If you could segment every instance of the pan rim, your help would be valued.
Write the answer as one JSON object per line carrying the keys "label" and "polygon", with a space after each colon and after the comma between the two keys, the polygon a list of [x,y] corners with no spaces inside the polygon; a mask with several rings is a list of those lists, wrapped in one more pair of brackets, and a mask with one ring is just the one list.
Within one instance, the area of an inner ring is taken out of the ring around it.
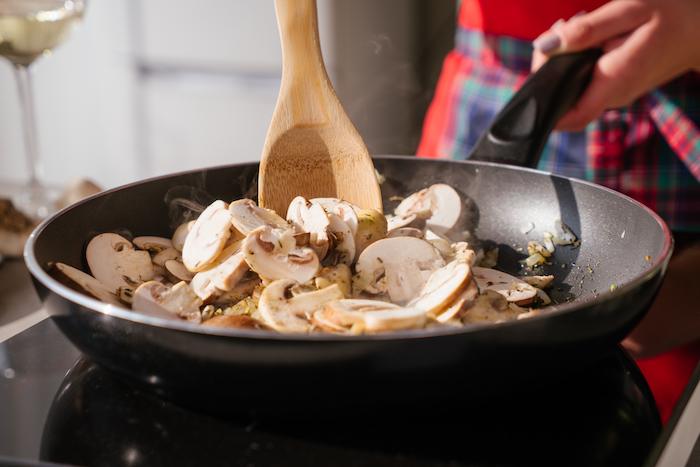
{"label": "pan rim", "polygon": [[[39,263],[34,254],[34,244],[48,225],[68,211],[91,200],[134,186],[165,178],[240,166],[248,166],[257,162],[231,164],[179,172],[145,179],[100,192],[63,209],[41,222],[34,230],[25,244],[24,259],[29,270],[36,280],[52,292],[88,310],[107,316],[124,320],[138,324],[219,337],[264,340],[312,342],[361,342],[435,338],[493,331],[514,326],[524,326],[528,323],[546,319],[553,315],[565,315],[594,304],[602,304],[620,297],[660,273],[665,273],[674,245],[673,235],[664,220],[648,207],[628,196],[606,187],[588,181],[524,167],[516,167],[506,164],[476,161],[448,161],[441,159],[420,159],[481,166],[488,166],[528,172],[570,181],[612,194],[643,209],[660,225],[664,234],[664,246],[658,257],[650,261],[650,266],[622,286],[590,298],[554,305],[544,308],[547,312],[524,319],[497,323],[470,324],[459,327],[408,330],[356,335],[338,335],[330,333],[296,334],[267,331],[224,328],[208,328],[198,324],[152,317],[123,307],[108,304],[73,290],[52,278]],[[378,160],[415,160],[416,156],[394,155],[372,156]]]}

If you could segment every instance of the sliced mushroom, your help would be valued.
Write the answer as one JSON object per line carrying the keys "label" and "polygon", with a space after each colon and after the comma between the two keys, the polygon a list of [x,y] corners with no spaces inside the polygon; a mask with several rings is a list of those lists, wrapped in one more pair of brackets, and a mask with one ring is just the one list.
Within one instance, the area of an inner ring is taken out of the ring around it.
{"label": "sliced mushroom", "polygon": [[384,331],[420,328],[426,324],[427,318],[422,310],[402,307],[394,304],[376,300],[356,299],[343,299],[329,302],[325,309],[321,318],[335,325],[343,327],[351,326],[357,331],[379,332]]}
{"label": "sliced mushroom", "polygon": [[468,264],[472,267],[476,265],[477,259],[477,255],[476,253],[467,242],[457,242],[451,245],[452,251],[451,259],[455,261],[460,261],[464,262]]}
{"label": "sliced mushroom", "polygon": [[78,269],[63,263],[57,262],[49,269],[48,274],[61,283],[76,291],[109,304],[116,305],[121,305],[120,301],[114,291],[90,275]]}
{"label": "sliced mushroom", "polygon": [[312,198],[310,201],[321,205],[327,213],[333,213],[337,215],[346,222],[351,231],[353,236],[357,235],[358,225],[358,217],[356,211],[360,209],[360,208],[346,201],[336,198]]}
{"label": "sliced mushroom", "polygon": [[328,252],[331,245],[329,232],[330,220],[322,205],[317,203],[312,203],[302,196],[298,196],[291,201],[287,214],[287,221],[293,225],[297,233],[303,233],[305,232],[310,234],[309,246],[313,248],[320,260],[323,260]]}
{"label": "sliced mushroom", "polygon": [[396,215],[387,217],[387,231],[390,233],[396,230],[406,228],[414,228],[423,231],[426,225],[425,218],[421,217],[415,213],[404,215]]}
{"label": "sliced mushroom", "polygon": [[[353,280],[353,291],[365,291],[376,294],[388,292],[393,302],[399,298],[407,300],[405,291],[408,287],[413,288],[411,296],[416,293],[416,284],[420,282],[419,288],[427,280],[428,274],[446,264],[441,256],[431,244],[421,239],[410,237],[383,238],[373,243],[362,252],[355,265],[356,274]],[[382,281],[380,280],[387,274],[392,277]],[[420,277],[415,273],[420,271]]]}
{"label": "sliced mushroom", "polygon": [[152,257],[152,261],[154,265],[161,266],[165,266],[165,262],[171,260],[175,260],[182,261],[182,256],[180,251],[173,247],[166,247],[158,252]]}
{"label": "sliced mushroom", "polygon": [[[405,303],[416,295],[416,291],[420,290],[426,282],[435,268],[426,268],[424,264],[414,259],[402,259],[398,261],[393,261],[385,264],[383,281],[380,282],[380,287],[385,287],[391,301],[401,304]],[[369,291],[373,291],[370,287]]]}
{"label": "sliced mushroom", "polygon": [[358,222],[357,232],[355,236],[355,245],[356,247],[355,260],[357,260],[362,252],[372,243],[387,236],[387,219],[383,214],[375,210],[369,209],[360,209],[356,211]]}
{"label": "sliced mushroom", "polygon": [[227,203],[217,200],[210,204],[199,216],[188,235],[183,246],[182,255],[183,262],[188,269],[194,272],[202,271],[217,258],[223,249],[232,232],[232,222]]}
{"label": "sliced mushroom", "polygon": [[218,327],[242,329],[262,330],[269,331],[274,331],[274,329],[261,321],[246,315],[217,315],[203,322],[202,325],[210,327]]}
{"label": "sliced mushroom", "polygon": [[407,237],[414,237],[424,239],[424,234],[423,230],[417,228],[411,227],[403,227],[392,230],[387,233],[387,238],[400,237],[406,236]]}
{"label": "sliced mushroom", "polygon": [[147,250],[153,255],[154,255],[168,248],[172,248],[172,240],[163,237],[151,236],[140,236],[134,238],[132,242],[134,246],[142,250]]}
{"label": "sliced mushroom", "polygon": [[231,290],[219,294],[216,298],[215,303],[226,305],[239,302],[253,295],[257,288],[261,283],[260,277],[255,273],[249,270],[236,284]]}
{"label": "sliced mushroom", "polygon": [[333,251],[335,255],[334,263],[342,263],[349,266],[354,262],[355,254],[355,240],[352,231],[346,222],[339,216],[333,213],[328,214],[329,224],[328,228],[333,238]]}
{"label": "sliced mushroom", "polygon": [[496,292],[504,296],[506,300],[520,306],[531,303],[537,294],[537,290],[533,286],[522,280],[503,272],[490,268],[474,267],[472,269],[473,277],[482,293],[488,290]]}
{"label": "sliced mushroom", "polygon": [[300,283],[292,279],[280,279],[269,284],[262,293],[259,302],[259,310],[265,321],[277,330],[284,332],[308,332],[312,326],[311,319],[315,311],[323,309],[329,301],[342,299],[343,295],[339,287],[335,284],[313,292],[295,294],[294,288]]}
{"label": "sliced mushroom", "polygon": [[471,281],[471,269],[467,263],[453,261],[447,265],[433,272],[414,299],[409,302],[407,306],[420,309],[429,314],[437,316],[455,301],[467,287]]}
{"label": "sliced mushroom", "polygon": [[244,240],[242,248],[245,259],[248,265],[264,279],[268,281],[290,278],[300,283],[304,283],[312,279],[320,269],[320,261],[314,250],[308,247],[298,247],[294,235],[294,231],[290,228],[282,230],[265,225],[253,230]]}
{"label": "sliced mushroom", "polygon": [[454,252],[452,245],[446,238],[430,229],[425,229],[425,234],[423,238],[430,243],[445,257],[451,256]]}
{"label": "sliced mushroom", "polygon": [[444,311],[437,316],[436,320],[441,323],[446,323],[452,320],[457,321],[470,309],[475,306],[479,295],[479,289],[474,280],[470,280],[467,287],[458,298],[454,300],[452,304]]}
{"label": "sliced mushroom", "polygon": [[149,281],[140,285],[136,290],[133,298],[132,309],[155,317],[166,318],[177,318],[199,323],[201,319],[200,307],[202,306],[202,301],[184,281],[169,287],[160,282],[154,281]]}
{"label": "sliced mushroom", "polygon": [[132,243],[120,235],[113,233],[106,233],[95,236],[88,244],[86,251],[86,258],[91,274],[116,294],[120,286],[135,287],[154,278],[156,274],[150,255],[147,251],[135,249]]}
{"label": "sliced mushroom", "polygon": [[270,226],[274,228],[285,229],[289,228],[289,224],[279,215],[271,210],[259,207],[255,202],[249,199],[240,199],[229,204],[229,211],[232,217],[233,227],[246,237],[252,231],[264,225]]}
{"label": "sliced mushroom", "polygon": [[193,220],[188,222],[181,224],[175,231],[171,240],[173,247],[182,252],[186,239],[196,222],[197,221]]}
{"label": "sliced mushroom", "polygon": [[[408,197],[395,209],[395,215],[404,216],[414,213],[425,217],[426,223],[427,227],[439,234],[449,236],[459,225],[463,215],[463,203],[462,198],[458,192],[452,187],[446,184],[435,184]],[[429,211],[430,215],[426,217],[424,211]]]}
{"label": "sliced mushroom", "polygon": [[165,260],[164,266],[166,278],[173,283],[177,283],[181,281],[185,281],[189,283],[192,279],[196,273],[188,270],[184,265],[181,260],[175,259]]}
{"label": "sliced mushroom", "polygon": [[539,289],[543,289],[547,287],[553,282],[554,276],[552,275],[537,275],[533,276],[520,276],[517,278]]}
{"label": "sliced mushroom", "polygon": [[519,307],[516,304],[508,302],[503,295],[492,290],[486,290],[481,292],[478,296],[475,304],[464,313],[461,319],[464,324],[472,324],[502,322],[517,319],[520,314],[529,311]]}
{"label": "sliced mushroom", "polygon": [[213,302],[223,293],[231,290],[249,269],[242,250],[243,241],[239,241],[223,250],[216,260],[206,268],[197,272],[190,282],[190,286],[205,304]]}

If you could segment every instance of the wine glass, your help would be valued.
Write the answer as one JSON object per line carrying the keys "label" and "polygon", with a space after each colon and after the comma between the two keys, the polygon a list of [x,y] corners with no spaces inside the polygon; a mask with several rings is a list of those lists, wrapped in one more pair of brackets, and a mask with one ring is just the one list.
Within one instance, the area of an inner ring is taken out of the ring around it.
{"label": "wine glass", "polygon": [[40,179],[42,164],[37,150],[31,78],[34,66],[38,57],[49,57],[53,48],[65,40],[80,23],[86,0],[0,0],[0,54],[9,60],[13,65],[18,85],[25,149],[29,175],[27,183],[15,202],[17,208],[33,219],[43,219],[53,211],[50,198]]}

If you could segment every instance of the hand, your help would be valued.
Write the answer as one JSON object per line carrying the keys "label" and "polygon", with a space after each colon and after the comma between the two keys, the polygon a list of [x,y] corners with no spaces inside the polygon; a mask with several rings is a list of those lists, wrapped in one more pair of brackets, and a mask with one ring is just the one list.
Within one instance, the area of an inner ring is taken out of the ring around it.
{"label": "hand", "polygon": [[548,56],[600,46],[604,53],[597,62],[590,84],[575,106],[560,119],[556,129],[577,131],[583,129],[605,110],[627,105],[648,91],[690,70],[700,70],[700,0],[613,0],[592,12],[576,16],[565,22],[559,21],[549,30],[534,41],[533,70],[539,68]]}

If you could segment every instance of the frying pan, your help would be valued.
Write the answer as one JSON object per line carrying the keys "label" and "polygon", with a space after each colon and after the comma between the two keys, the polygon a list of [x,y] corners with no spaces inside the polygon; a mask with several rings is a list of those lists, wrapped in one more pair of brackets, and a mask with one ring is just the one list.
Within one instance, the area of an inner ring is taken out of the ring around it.
{"label": "frying pan", "polygon": [[[543,267],[541,273],[554,275],[553,305],[540,315],[518,321],[443,329],[417,330],[358,336],[276,334],[262,331],[205,328],[185,322],[166,321],[102,303],[63,286],[45,271],[51,263],[61,261],[87,271],[84,255],[86,244],[96,234],[113,231],[128,235],[169,235],[189,214],[181,200],[206,205],[215,199],[232,200],[256,194],[257,163],[212,168],[155,178],[107,191],[68,207],[40,224],[26,245],[25,258],[43,304],[61,330],[85,354],[132,385],[185,406],[215,413],[249,411],[276,416],[299,414],[358,414],[434,410],[487,394],[503,393],[511,397],[519,385],[540,383],[607,355],[643,316],[660,287],[674,244],[668,227],[656,214],[628,197],[587,182],[520,167],[482,160],[503,160],[510,164],[533,165],[558,116],[575,100],[587,82],[598,51],[553,58],[525,83],[475,147],[472,161],[450,161],[398,156],[374,157],[375,168],[387,179],[382,184],[385,212],[392,212],[395,196],[404,196],[438,182],[450,184],[464,195],[472,241],[488,241],[500,248],[498,268],[515,275],[522,273],[521,259],[528,240],[539,239],[561,219],[581,240],[580,247],[558,246],[551,264]],[[525,234],[522,225],[533,223],[533,231]]]}

